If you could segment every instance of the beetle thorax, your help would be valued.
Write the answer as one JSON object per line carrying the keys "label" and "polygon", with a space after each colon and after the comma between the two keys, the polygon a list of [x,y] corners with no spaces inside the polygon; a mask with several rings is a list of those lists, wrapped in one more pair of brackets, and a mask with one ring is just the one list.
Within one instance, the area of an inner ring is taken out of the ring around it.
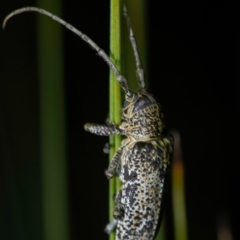
{"label": "beetle thorax", "polygon": [[123,122],[120,127],[124,131],[127,136],[132,137],[137,141],[150,141],[153,139],[159,138],[161,135],[163,127],[163,122],[162,120],[163,116],[160,110],[160,106],[155,100],[152,96],[145,92],[140,92],[135,94],[135,98],[127,104],[123,104],[126,105],[123,109],[122,114],[122,118]]}

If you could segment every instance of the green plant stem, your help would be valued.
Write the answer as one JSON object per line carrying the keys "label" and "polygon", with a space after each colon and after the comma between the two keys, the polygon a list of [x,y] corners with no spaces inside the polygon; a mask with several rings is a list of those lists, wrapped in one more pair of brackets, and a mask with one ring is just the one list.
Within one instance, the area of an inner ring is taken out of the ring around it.
{"label": "green plant stem", "polygon": [[[110,55],[111,59],[121,72],[121,12],[121,0],[111,0],[110,27]],[[118,125],[120,123],[121,95],[121,90],[119,85],[112,71],[110,71],[110,120]],[[110,180],[109,199],[109,220],[112,221],[113,217],[114,202],[113,197],[119,190],[121,185],[120,181],[115,178]],[[120,147],[121,141],[121,136],[110,136],[110,161],[116,151]],[[115,240],[115,232],[112,232],[109,237],[110,240]]]}
{"label": "green plant stem", "polygon": [[[110,55],[111,59],[118,68],[122,74],[123,72],[123,66],[122,43],[122,36],[121,32],[122,28],[121,26],[122,20],[122,4],[123,4],[121,0],[111,0],[110,27]],[[115,77],[112,71],[110,71],[110,120],[116,124],[120,124],[121,116],[121,106],[122,102],[121,95],[121,90],[120,86]],[[110,222],[113,218],[113,214],[114,204],[113,196],[120,190],[121,184],[120,180],[114,179],[110,180],[109,195],[109,216]],[[121,136],[110,136],[110,161],[114,154],[120,146],[121,142]],[[139,22],[139,19],[142,19],[143,7],[139,7],[141,8],[137,8],[138,14],[136,14]],[[143,6],[144,0],[139,0],[137,4],[128,3],[127,7],[130,5],[139,6]],[[131,86],[131,82],[137,82],[136,77],[128,79],[129,86]],[[115,240],[116,237],[114,232],[110,234],[109,240]],[[132,71],[135,77],[135,64],[129,72],[131,77]],[[143,37],[143,21],[142,21],[139,27],[142,31],[141,37]],[[125,32],[128,39],[128,45],[130,44],[129,39],[129,32]],[[128,59],[129,54],[125,54],[126,58],[124,59]],[[134,64],[135,60],[130,58]],[[140,53],[145,51],[140,49]],[[141,44],[142,47],[145,44]],[[130,61],[125,60],[129,63]],[[134,11],[136,9],[133,7]],[[143,54],[145,56],[147,55]]]}
{"label": "green plant stem", "polygon": [[174,145],[174,154],[172,170],[172,186],[173,210],[174,230],[175,240],[186,240],[188,239],[187,232],[187,221],[185,204],[184,173],[184,167],[182,159],[181,149],[180,142],[180,136],[178,132],[177,131],[174,135],[175,142]]}
{"label": "green plant stem", "polygon": [[[67,192],[66,161],[65,126],[63,76],[62,45],[61,26],[44,16],[37,15],[38,23],[38,45],[39,67],[40,111],[40,128],[41,160],[42,182],[43,206],[43,232],[45,240],[65,240],[69,239],[68,232]],[[59,16],[61,7],[60,0],[52,2],[45,0],[38,0],[38,5],[47,9],[53,12]]]}

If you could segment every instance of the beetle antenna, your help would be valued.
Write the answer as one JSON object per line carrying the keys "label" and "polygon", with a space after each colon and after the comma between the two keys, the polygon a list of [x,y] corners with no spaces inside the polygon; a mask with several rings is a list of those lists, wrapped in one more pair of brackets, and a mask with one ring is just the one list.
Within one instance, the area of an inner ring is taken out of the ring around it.
{"label": "beetle antenna", "polygon": [[123,10],[123,14],[126,20],[127,27],[129,31],[129,36],[133,50],[136,64],[136,73],[139,85],[141,89],[145,89],[144,72],[140,58],[139,52],[137,46],[136,41],[133,30],[131,24],[131,23],[127,10],[126,6],[124,3]]}
{"label": "beetle antenna", "polygon": [[51,18],[55,21],[61,24],[71,31],[73,32],[94,49],[97,53],[107,64],[114,73],[120,85],[126,94],[127,96],[131,97],[132,93],[129,88],[127,82],[126,78],[120,73],[118,69],[109,57],[104,51],[104,50],[100,48],[97,44],[86,35],[65,21],[49,12],[43,9],[42,9],[35,7],[23,7],[25,8],[18,9],[10,13],[4,20],[3,24],[3,28],[5,28],[7,21],[12,17],[16,15],[24,12],[33,11],[40,13],[47,16]]}

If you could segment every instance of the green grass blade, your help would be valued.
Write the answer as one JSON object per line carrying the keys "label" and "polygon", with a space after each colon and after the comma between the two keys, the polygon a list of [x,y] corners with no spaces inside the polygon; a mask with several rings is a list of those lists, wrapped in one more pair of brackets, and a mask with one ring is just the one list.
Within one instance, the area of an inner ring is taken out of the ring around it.
{"label": "green grass blade", "polygon": [[[121,72],[125,75],[123,71],[123,43],[122,45],[123,39],[121,31],[122,29],[121,23],[125,24],[122,12],[122,4],[123,4],[121,0],[111,0],[110,27],[110,55],[111,59]],[[121,89],[116,79],[114,74],[110,70],[110,120],[115,123],[119,125],[121,118],[121,105],[122,107]],[[124,33],[124,43],[128,40],[128,47],[124,46],[124,50],[131,52],[125,55],[124,60],[126,64],[131,63],[130,67],[124,66],[128,71],[127,76],[129,76],[127,79],[130,87],[137,83],[135,72],[136,72],[135,61],[133,57],[133,52],[130,43],[129,38],[129,34],[126,30]],[[141,36],[141,39],[144,39],[144,29],[143,25],[144,21],[143,14],[143,0],[139,0],[136,5],[136,3],[127,2],[127,7],[130,7],[134,10],[131,12],[136,12],[135,16],[138,20],[138,36]],[[109,195],[109,219],[110,221],[114,218],[112,217],[114,206],[113,196],[118,192],[121,186],[121,182],[115,178],[110,180]],[[111,136],[110,139],[110,161],[114,154],[120,146],[121,142],[121,136]],[[115,232],[110,234],[109,240],[116,240]],[[140,54],[144,54],[142,55],[145,56],[143,48],[142,48],[144,41],[138,40],[142,43],[140,49]],[[138,88],[134,87],[131,89],[135,90]],[[129,60],[130,54],[132,55]],[[135,77],[130,77],[133,75]],[[131,19],[131,13],[130,16]]]}
{"label": "green grass blade", "polygon": [[173,133],[175,141],[174,146],[174,154],[172,170],[172,194],[173,210],[174,228],[174,232],[175,240],[186,240],[188,239],[187,232],[187,224],[186,213],[185,204],[184,173],[184,166],[182,160],[181,151],[180,140],[180,136],[178,132]]}
{"label": "green grass blade", "polygon": [[[38,17],[38,47],[39,65],[40,97],[40,132],[42,176],[43,210],[43,222],[44,240],[65,240],[69,239],[68,232],[67,193],[66,159],[65,128],[64,98],[63,79],[62,40],[61,31],[62,27],[48,18],[39,14]],[[60,0],[51,2],[46,0],[38,0],[38,5],[60,16],[61,5]]]}
{"label": "green grass blade", "polygon": [[[111,59],[121,72],[122,68],[121,67],[122,59],[121,52],[121,25],[122,9],[121,0],[111,0],[110,24],[110,55]],[[110,71],[110,120],[118,125],[120,123],[121,101],[122,103],[121,96],[121,90],[119,85],[112,71]],[[114,204],[113,197],[118,191],[121,185],[120,181],[115,178],[110,180],[109,193],[109,220],[111,221],[113,218],[113,214]],[[110,136],[110,161],[116,151],[120,147],[121,141],[121,136]],[[115,240],[115,232],[112,232],[109,237],[110,240]]]}

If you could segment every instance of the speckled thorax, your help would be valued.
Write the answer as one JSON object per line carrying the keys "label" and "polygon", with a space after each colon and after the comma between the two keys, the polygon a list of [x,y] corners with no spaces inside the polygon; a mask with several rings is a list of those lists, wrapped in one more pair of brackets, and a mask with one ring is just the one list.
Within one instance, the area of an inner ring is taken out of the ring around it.
{"label": "speckled thorax", "polygon": [[122,119],[123,121],[119,129],[125,130],[127,136],[134,139],[138,141],[150,141],[157,138],[161,137],[163,126],[162,120],[163,116],[160,110],[160,106],[151,95],[145,93],[145,92],[141,92],[136,95],[134,100],[128,103],[126,107],[122,111]]}

